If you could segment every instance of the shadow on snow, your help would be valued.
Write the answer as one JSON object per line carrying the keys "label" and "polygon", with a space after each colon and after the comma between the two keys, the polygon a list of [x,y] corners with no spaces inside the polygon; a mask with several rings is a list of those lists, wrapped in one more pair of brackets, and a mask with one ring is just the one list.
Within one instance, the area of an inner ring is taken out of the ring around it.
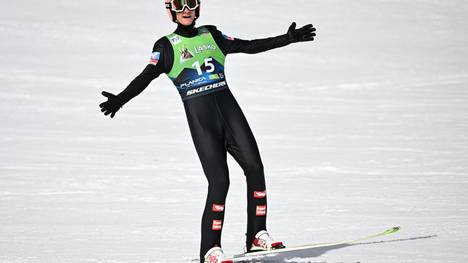
{"label": "shadow on snow", "polygon": [[383,241],[365,242],[354,243],[352,244],[348,243],[325,246],[312,248],[299,249],[294,251],[280,252],[263,256],[251,257],[244,259],[235,259],[235,262],[247,263],[264,262],[269,262],[267,263],[276,262],[301,263],[327,263],[322,261],[318,262],[313,260],[313,259],[321,256],[330,251],[340,249],[347,247],[355,246],[370,245],[386,243],[393,243],[398,242],[413,241],[423,239],[435,238],[438,235],[427,235],[429,236],[424,236],[401,239],[396,239]]}

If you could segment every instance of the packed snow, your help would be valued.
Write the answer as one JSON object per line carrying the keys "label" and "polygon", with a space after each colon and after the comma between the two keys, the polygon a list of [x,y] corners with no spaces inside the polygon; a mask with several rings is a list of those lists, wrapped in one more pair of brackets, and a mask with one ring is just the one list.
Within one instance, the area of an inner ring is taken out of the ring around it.
{"label": "packed snow", "polygon": [[[367,263],[392,262],[468,262],[468,42],[468,2],[461,0],[434,1],[369,0],[267,1],[221,1],[205,0],[198,24],[212,24],[229,36],[245,39],[261,38],[284,34],[292,21],[302,25],[312,22],[318,31],[314,42],[296,44],[257,55],[228,55],[226,75],[232,91],[244,111],[258,142],[265,169],[269,201],[268,228],[272,236],[289,246],[354,239],[400,225],[400,233],[355,245],[294,255],[283,262]],[[98,106],[104,99],[100,91],[120,92],[147,64],[155,41],[174,30],[161,1],[49,0],[2,0],[0,6],[0,263],[129,263],[186,262],[198,257],[201,215],[208,186],[192,143],[180,96],[165,75],[157,79],[139,96],[129,103],[112,120],[101,113]],[[227,201],[222,245],[225,252],[230,255],[242,252],[246,222],[245,180],[241,168],[230,158],[231,186]]]}

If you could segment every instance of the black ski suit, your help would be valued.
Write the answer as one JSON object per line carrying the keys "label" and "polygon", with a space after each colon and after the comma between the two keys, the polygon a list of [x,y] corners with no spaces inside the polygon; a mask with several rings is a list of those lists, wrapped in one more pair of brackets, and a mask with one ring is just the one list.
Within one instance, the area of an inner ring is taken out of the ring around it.
{"label": "black ski suit", "polygon": [[[266,207],[267,203],[264,170],[255,138],[241,109],[229,89],[225,88],[218,91],[183,101],[187,118],[194,144],[209,184],[207,198],[202,219],[200,256],[202,263],[205,253],[214,246],[221,246],[221,232],[224,216],[224,205],[229,186],[229,179],[227,161],[227,153],[231,154],[242,168],[246,177],[248,201],[248,222],[246,236],[246,244],[248,248],[253,240],[255,234],[261,230],[266,230]],[[154,62],[148,65],[130,84],[118,97],[125,103],[140,93],[156,78],[163,73],[168,73],[171,69],[174,57],[174,52],[168,39],[164,36],[155,43],[153,52],[159,52],[160,56],[156,64]],[[209,30],[223,54],[238,53],[246,53],[253,54],[288,45],[291,41],[287,34],[276,37],[249,41],[225,36],[213,26],[206,26]],[[197,35],[197,28],[190,26],[179,26],[174,33],[186,37],[192,37]]]}

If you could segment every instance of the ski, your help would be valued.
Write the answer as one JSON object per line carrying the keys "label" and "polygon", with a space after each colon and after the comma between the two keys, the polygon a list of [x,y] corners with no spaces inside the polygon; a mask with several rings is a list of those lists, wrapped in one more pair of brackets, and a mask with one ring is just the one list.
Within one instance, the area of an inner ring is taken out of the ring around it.
{"label": "ski", "polygon": [[369,240],[374,238],[386,236],[397,232],[402,228],[399,226],[393,227],[382,232],[362,237],[352,240],[335,242],[317,243],[305,245],[289,247],[267,251],[252,252],[248,253],[238,254],[233,256],[235,262],[243,259],[260,256],[278,253],[308,249],[312,248],[316,248],[332,246],[345,245],[351,245],[356,244],[363,241]]}
{"label": "ski", "polygon": [[[396,226],[385,230],[385,231],[351,240],[335,242],[314,243],[312,244],[297,246],[289,247],[267,251],[262,251],[246,253],[238,254],[230,258],[235,262],[240,262],[244,260],[247,260],[251,258],[256,258],[264,256],[282,253],[287,252],[303,250],[307,249],[333,246],[346,245],[351,245],[359,243],[364,241],[397,233],[401,228],[400,226]],[[193,259],[192,262],[200,262],[199,259]]]}

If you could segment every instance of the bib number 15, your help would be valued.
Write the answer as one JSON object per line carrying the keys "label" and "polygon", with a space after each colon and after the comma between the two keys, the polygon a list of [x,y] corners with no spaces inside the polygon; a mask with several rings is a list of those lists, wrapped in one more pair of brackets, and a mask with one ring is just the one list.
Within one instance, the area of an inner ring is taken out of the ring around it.
{"label": "bib number 15", "polygon": [[[215,68],[215,66],[212,62],[213,58],[207,58],[204,60],[205,68],[205,72],[210,73],[214,72]],[[196,62],[192,64],[192,67],[196,69],[198,73],[199,76],[203,74],[203,72],[200,65],[199,61],[196,61]]]}

